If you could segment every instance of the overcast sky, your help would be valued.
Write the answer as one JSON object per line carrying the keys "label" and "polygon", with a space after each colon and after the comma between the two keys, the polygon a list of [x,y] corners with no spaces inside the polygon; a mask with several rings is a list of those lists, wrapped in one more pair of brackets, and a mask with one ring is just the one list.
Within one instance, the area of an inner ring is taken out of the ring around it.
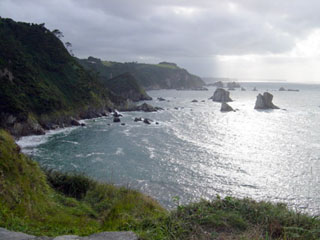
{"label": "overcast sky", "polygon": [[58,29],[64,33],[63,42],[72,42],[74,54],[79,57],[95,56],[106,60],[121,61],[134,61],[152,63],[163,61],[171,61],[202,77],[206,76],[259,79],[284,79],[288,81],[311,82],[320,82],[320,0],[236,0],[232,1],[212,0],[104,0],[0,0],[0,16],[12,18],[17,21],[23,21],[37,23],[44,23],[49,30]]}

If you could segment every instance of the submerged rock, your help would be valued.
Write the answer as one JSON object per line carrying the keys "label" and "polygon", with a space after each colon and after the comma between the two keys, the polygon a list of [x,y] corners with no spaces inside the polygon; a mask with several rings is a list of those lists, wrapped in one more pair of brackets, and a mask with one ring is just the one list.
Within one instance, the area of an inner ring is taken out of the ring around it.
{"label": "submerged rock", "polygon": [[221,107],[220,111],[223,112],[227,112],[234,111],[234,110],[231,106],[224,102],[222,102],[221,105]]}
{"label": "submerged rock", "polygon": [[161,97],[158,97],[157,100],[160,101],[165,101],[167,100]]}
{"label": "submerged rock", "polygon": [[272,103],[273,97],[273,95],[265,91],[263,95],[259,94],[257,97],[254,109],[278,109],[280,108],[276,106]]}
{"label": "submerged rock", "polygon": [[199,101],[195,99],[190,102],[195,103]]}
{"label": "submerged rock", "polygon": [[227,91],[221,88],[217,88],[214,93],[212,97],[210,99],[214,100],[212,101],[221,102],[231,102],[232,100],[229,95],[231,94]]}
{"label": "submerged rock", "polygon": [[247,90],[243,87],[241,87],[241,91],[245,91]]}

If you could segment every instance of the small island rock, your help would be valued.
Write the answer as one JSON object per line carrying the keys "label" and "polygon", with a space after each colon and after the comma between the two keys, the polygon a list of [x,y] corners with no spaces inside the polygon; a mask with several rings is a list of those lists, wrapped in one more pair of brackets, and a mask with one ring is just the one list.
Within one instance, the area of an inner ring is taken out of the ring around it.
{"label": "small island rock", "polygon": [[283,87],[281,87],[280,86],[279,91],[285,91],[287,90]]}
{"label": "small island rock", "polygon": [[272,103],[273,97],[273,95],[265,91],[263,95],[259,94],[257,97],[254,109],[278,109],[280,108],[276,106]]}
{"label": "small island rock", "polygon": [[231,94],[227,91],[221,88],[217,88],[214,93],[212,97],[210,99],[214,100],[212,101],[221,102],[231,102],[232,100],[229,95]]}
{"label": "small island rock", "polygon": [[223,112],[227,112],[234,111],[234,110],[231,106],[224,102],[222,102],[221,105],[221,107],[220,111]]}

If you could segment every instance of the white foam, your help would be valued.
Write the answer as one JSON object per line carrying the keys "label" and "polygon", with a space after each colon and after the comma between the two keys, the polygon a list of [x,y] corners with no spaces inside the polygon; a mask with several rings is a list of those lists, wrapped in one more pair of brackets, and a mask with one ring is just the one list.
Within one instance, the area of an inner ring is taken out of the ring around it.
{"label": "white foam", "polygon": [[23,152],[27,152],[23,150],[27,148],[34,148],[42,144],[46,143],[51,136],[62,133],[68,134],[75,129],[77,128],[75,127],[67,127],[69,128],[65,128],[54,130],[49,130],[48,132],[47,130],[45,135],[33,135],[22,137],[15,142],[21,147],[21,148]]}
{"label": "white foam", "polygon": [[115,155],[124,155],[124,153],[123,148],[119,148],[121,147],[117,148],[117,151],[116,149]]}

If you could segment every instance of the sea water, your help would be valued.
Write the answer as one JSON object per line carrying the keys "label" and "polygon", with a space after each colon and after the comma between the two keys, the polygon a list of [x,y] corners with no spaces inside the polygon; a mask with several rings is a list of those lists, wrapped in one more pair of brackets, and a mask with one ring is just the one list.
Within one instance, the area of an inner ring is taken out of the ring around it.
{"label": "sea water", "polygon": [[[30,136],[22,138],[18,142],[26,153],[45,167],[62,171],[83,173],[98,180],[137,189],[155,198],[168,209],[174,207],[178,198],[181,204],[196,201],[201,198],[213,199],[217,196],[249,197],[258,200],[287,203],[293,209],[316,215],[320,213],[320,85],[292,84],[285,82],[281,83],[242,83],[246,91],[235,90],[229,92],[234,101],[229,104],[238,111],[225,113],[220,112],[220,104],[207,99],[212,96],[215,88],[210,86],[209,91],[188,91],[166,90],[149,91],[148,94],[154,98],[148,103],[165,109],[156,113],[134,112],[124,112],[121,121],[125,126],[112,122],[112,116],[85,120],[86,127],[74,127],[50,132],[43,136]],[[267,91],[274,95],[274,103],[281,109],[261,111],[253,110],[257,94]],[[140,122],[134,122],[135,116],[154,120],[150,125]],[[280,86],[301,90],[298,92],[278,91]],[[157,101],[158,96],[167,101]],[[252,91],[253,87],[257,87],[258,91]],[[192,102],[195,98],[199,102]]]}

